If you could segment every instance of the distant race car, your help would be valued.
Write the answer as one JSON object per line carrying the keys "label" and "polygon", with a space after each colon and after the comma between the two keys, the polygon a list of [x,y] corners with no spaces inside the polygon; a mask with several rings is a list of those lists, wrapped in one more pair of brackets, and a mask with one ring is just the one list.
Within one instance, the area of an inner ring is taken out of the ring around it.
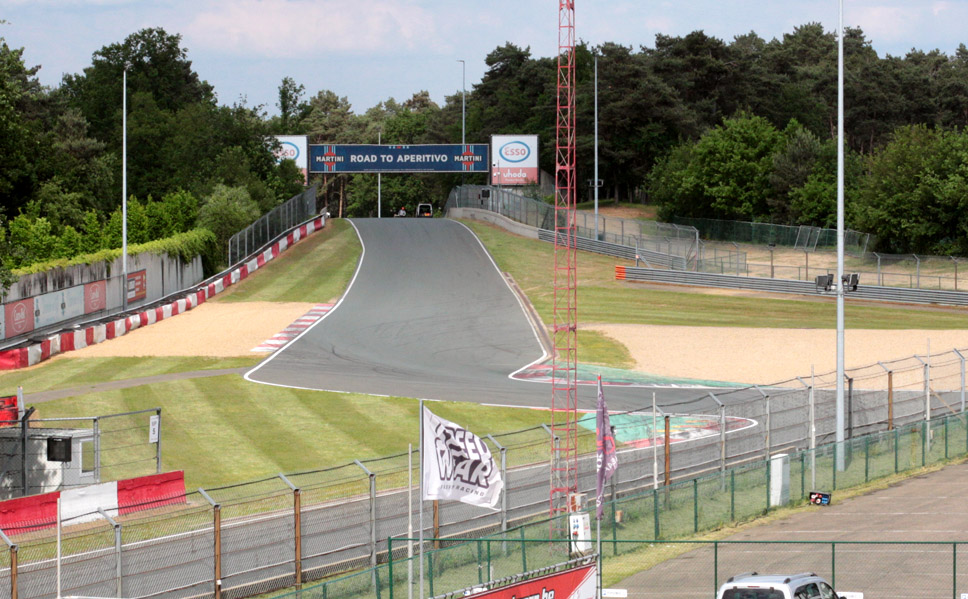
{"label": "distant race car", "polygon": [[432,204],[426,203],[422,203],[417,205],[416,214],[417,217],[433,217],[433,209]]}

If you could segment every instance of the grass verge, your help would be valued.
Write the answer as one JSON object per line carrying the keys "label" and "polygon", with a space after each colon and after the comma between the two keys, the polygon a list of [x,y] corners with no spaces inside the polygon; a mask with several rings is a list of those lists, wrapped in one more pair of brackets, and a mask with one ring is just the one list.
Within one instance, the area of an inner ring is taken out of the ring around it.
{"label": "grass verge", "polygon": [[[618,264],[631,265],[631,261],[583,252],[578,256],[578,317],[583,323],[608,323],[765,328],[805,328],[834,329],[836,305],[832,302],[713,295],[656,289],[614,279],[614,266]],[[498,227],[474,221],[464,221],[481,239],[501,269],[510,273],[532,302],[545,323],[552,322],[553,295],[551,276],[553,246],[548,243],[509,234]],[[848,303],[845,309],[845,323],[848,328],[897,330],[904,329],[968,329],[968,313],[961,311],[943,311],[927,306],[877,306]]]}

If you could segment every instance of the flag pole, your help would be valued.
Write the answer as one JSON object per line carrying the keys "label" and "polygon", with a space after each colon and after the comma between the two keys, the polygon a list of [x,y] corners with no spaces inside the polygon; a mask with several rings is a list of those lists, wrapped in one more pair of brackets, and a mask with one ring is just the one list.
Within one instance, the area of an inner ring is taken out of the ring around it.
{"label": "flag pole", "polygon": [[657,454],[657,434],[656,397],[656,393],[653,391],[652,398],[652,436],[653,458],[653,488],[654,490],[658,488],[657,477],[657,469],[658,465]]}
{"label": "flag pole", "polygon": [[[601,509],[600,505],[596,505],[596,546],[597,554],[596,558],[598,574],[596,588],[596,595],[597,599],[601,599],[602,581],[601,537],[600,532],[601,516]],[[602,498],[600,494],[596,494],[596,504],[601,502]],[[599,373],[598,378],[598,388],[601,392],[601,376]]]}
{"label": "flag pole", "polygon": [[419,424],[420,464],[419,505],[419,545],[418,549],[419,553],[419,593],[420,599],[424,599],[424,524],[423,520],[424,472],[425,467],[424,434],[424,402],[422,398],[419,401]]}
{"label": "flag pole", "polygon": [[407,535],[408,539],[407,546],[408,568],[407,586],[408,588],[408,599],[412,599],[413,589],[413,577],[412,568],[413,564],[412,527],[413,523],[412,512],[412,490],[413,468],[412,458],[413,454],[412,443],[408,444],[408,526]]}

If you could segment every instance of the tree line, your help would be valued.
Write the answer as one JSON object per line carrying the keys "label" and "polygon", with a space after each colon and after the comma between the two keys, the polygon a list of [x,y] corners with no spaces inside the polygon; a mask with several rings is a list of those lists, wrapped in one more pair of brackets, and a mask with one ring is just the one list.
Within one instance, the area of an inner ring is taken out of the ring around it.
{"label": "tree line", "polygon": [[[436,104],[424,90],[401,102],[391,98],[361,112],[329,88],[306,98],[304,84],[282,77],[274,116],[266,107],[219,103],[215,90],[195,72],[179,35],[147,28],[93,53],[90,66],[50,89],[36,79],[39,67],[24,64],[22,51],[0,41],[0,253],[7,268],[93,246],[114,244],[121,197],[121,76],[127,75],[128,192],[135,212],[179,227],[152,224],[131,230],[151,237],[198,225],[242,221],[266,211],[301,190],[301,176],[290,161],[274,161],[269,134],[306,134],[311,143],[457,143],[461,138],[461,91]],[[752,31],[727,42],[697,31],[684,36],[657,35],[652,47],[580,43],[576,49],[578,182],[592,179],[594,71],[598,64],[600,170],[607,198],[658,203],[661,216],[700,216],[829,226],[834,208],[837,36],[812,22],[768,42]],[[845,33],[848,227],[878,235],[883,250],[901,252],[964,253],[968,246],[963,187],[965,127],[968,122],[968,49],[961,45],[952,57],[936,50],[880,57],[859,28]],[[466,135],[469,142],[486,142],[493,133],[537,133],[541,168],[553,173],[556,111],[556,58],[532,56],[530,49],[507,43],[487,54],[485,75],[467,93]],[[430,199],[440,204],[453,184],[485,182],[482,175],[384,175],[382,209],[386,213]],[[373,216],[377,209],[374,176],[332,175],[320,178],[322,201],[337,216]]]}

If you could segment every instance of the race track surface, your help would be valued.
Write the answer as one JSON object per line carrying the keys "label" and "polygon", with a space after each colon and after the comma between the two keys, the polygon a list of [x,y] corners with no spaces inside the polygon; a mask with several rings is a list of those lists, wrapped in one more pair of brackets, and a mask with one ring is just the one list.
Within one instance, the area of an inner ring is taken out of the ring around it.
{"label": "race track surface", "polygon": [[[245,375],[249,381],[297,388],[519,406],[550,407],[551,390],[547,383],[511,380],[510,375],[546,357],[522,305],[478,239],[463,224],[447,219],[352,219],[364,249],[356,275],[338,305],[308,330]],[[647,387],[618,387],[607,390],[610,409],[651,408],[652,390]],[[697,389],[663,389],[661,393],[662,402],[705,395]],[[594,409],[596,399],[594,386],[579,386],[579,409]]]}

